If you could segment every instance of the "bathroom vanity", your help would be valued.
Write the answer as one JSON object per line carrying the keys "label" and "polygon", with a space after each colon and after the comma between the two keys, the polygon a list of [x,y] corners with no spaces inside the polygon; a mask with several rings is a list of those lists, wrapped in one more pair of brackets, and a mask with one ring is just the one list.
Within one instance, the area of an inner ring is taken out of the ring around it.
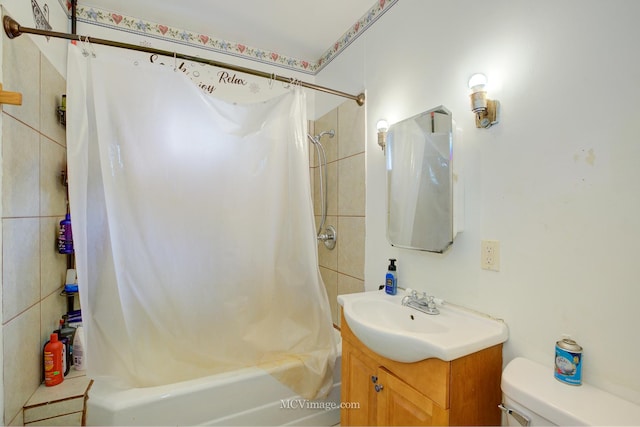
{"label": "bathroom vanity", "polygon": [[473,310],[441,301],[436,309],[433,297],[409,290],[388,296],[383,290],[337,296],[341,311],[342,358],[342,396],[341,425],[500,425],[501,415],[498,406],[501,402],[502,345],[508,338],[508,329],[503,321]]}
{"label": "bathroom vanity", "polygon": [[411,363],[404,363],[389,359],[372,351],[355,336],[341,312],[342,354],[342,393],[341,426],[368,425],[500,425],[501,414],[498,406],[501,402],[500,384],[502,365],[502,343],[498,344],[448,362],[435,358],[431,358]]}

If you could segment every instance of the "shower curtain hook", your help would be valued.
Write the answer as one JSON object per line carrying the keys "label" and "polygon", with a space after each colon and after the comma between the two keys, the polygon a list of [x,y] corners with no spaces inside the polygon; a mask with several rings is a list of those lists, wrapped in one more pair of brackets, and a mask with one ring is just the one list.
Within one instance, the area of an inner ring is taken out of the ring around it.
{"label": "shower curtain hook", "polygon": [[268,85],[269,89],[272,89],[275,81],[276,75],[275,73],[271,73],[270,76],[270,80],[269,78]]}
{"label": "shower curtain hook", "polygon": [[287,89],[291,87],[291,86],[295,86],[301,82],[297,79],[293,77],[290,77],[289,80],[289,82],[283,87]]}
{"label": "shower curtain hook", "polygon": [[96,58],[97,56],[94,49],[93,45],[91,43],[89,36],[87,35],[85,39],[87,42],[90,49],[90,53],[92,57],[92,58]]}
{"label": "shower curtain hook", "polygon": [[92,58],[96,58],[96,54],[91,43],[90,44],[89,36],[85,36],[83,41],[82,36],[79,36],[79,41],[81,42],[82,46],[82,53],[84,57],[88,57],[91,54]]}
{"label": "shower curtain hook", "polygon": [[86,46],[86,37],[84,41],[81,34],[79,37],[79,40],[81,44],[82,50],[82,54],[84,57],[88,57],[89,55],[89,53]]}
{"label": "shower curtain hook", "polygon": [[174,72],[177,71],[177,54],[175,50],[174,53]]}

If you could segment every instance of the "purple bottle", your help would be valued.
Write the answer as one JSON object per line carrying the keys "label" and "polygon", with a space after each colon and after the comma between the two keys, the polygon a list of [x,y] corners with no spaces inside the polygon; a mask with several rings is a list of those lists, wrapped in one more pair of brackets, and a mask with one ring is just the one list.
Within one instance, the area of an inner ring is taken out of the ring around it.
{"label": "purple bottle", "polygon": [[70,254],[74,253],[72,231],[70,215],[71,214],[67,213],[65,219],[60,222],[60,225],[58,239],[58,249],[59,253],[64,254]]}

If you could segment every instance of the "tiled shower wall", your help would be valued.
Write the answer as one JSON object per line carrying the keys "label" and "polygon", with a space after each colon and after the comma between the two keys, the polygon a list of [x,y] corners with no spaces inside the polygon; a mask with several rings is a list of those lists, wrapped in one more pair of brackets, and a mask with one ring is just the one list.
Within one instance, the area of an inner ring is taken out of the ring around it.
{"label": "tiled shower wall", "polygon": [[2,47],[3,89],[22,93],[23,101],[21,106],[2,105],[2,136],[0,141],[2,157],[2,276],[2,333],[4,404],[3,425],[22,425],[22,407],[41,382],[41,355],[43,343],[57,326],[59,317],[66,311],[66,299],[59,295],[65,278],[66,257],[57,253],[56,242],[58,224],[66,212],[66,190],[59,179],[66,162],[65,129],[57,121],[56,108],[66,90],[66,81],[44,56],[27,35],[9,41],[3,32]]}
{"label": "tiled shower wall", "polygon": [[[325,136],[320,140],[327,154],[328,192],[327,219],[325,225],[333,225],[337,231],[337,244],[333,250],[328,250],[321,242],[318,246],[320,271],[329,297],[334,323],[339,325],[339,307],[337,303],[337,295],[364,291],[365,200],[365,107],[358,106],[354,101],[347,101],[313,122],[313,133],[316,135],[323,131],[334,129],[336,133],[335,138]],[[314,209],[318,226],[321,219],[321,201],[318,159],[311,145],[311,158],[312,180],[314,188]]]}

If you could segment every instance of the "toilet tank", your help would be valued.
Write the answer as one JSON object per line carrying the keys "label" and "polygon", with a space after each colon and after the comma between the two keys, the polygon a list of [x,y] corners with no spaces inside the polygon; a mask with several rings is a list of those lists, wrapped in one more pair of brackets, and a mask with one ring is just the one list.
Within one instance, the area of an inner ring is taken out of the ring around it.
{"label": "toilet tank", "polygon": [[[545,366],[524,358],[516,358],[509,363],[503,372],[501,386],[503,393],[503,411],[515,410],[531,420],[531,425],[582,425],[605,426],[640,425],[640,406],[639,406],[585,383],[580,386],[574,386],[562,383],[554,378],[553,368]],[[518,422],[518,415],[508,417]]]}

